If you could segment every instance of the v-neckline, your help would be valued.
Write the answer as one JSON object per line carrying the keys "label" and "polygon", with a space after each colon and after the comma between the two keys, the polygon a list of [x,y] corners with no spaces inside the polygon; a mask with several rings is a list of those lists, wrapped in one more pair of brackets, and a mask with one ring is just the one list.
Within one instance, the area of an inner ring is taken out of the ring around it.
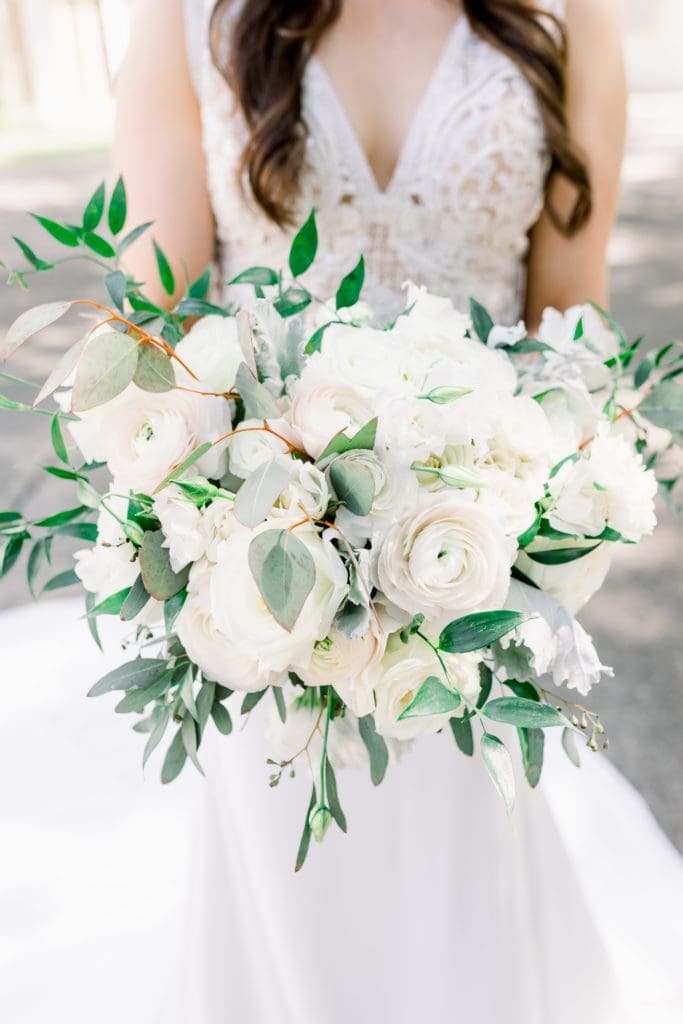
{"label": "v-neckline", "polygon": [[463,13],[457,19],[450,30],[446,41],[431,73],[424,91],[416,107],[409,124],[392,171],[386,185],[381,186],[357,131],[326,67],[315,53],[310,57],[308,67],[314,71],[326,90],[337,113],[341,127],[347,138],[350,150],[355,156],[360,169],[364,175],[371,190],[378,196],[386,196],[391,192],[396,182],[400,180],[400,174],[417,140],[425,114],[456,42],[460,40],[468,25],[467,16]]}

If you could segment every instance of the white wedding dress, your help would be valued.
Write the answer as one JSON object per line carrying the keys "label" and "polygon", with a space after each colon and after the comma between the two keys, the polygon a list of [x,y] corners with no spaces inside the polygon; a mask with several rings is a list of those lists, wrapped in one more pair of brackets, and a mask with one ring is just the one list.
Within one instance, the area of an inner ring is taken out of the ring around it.
{"label": "white wedding dress", "polygon": [[[201,749],[207,780],[189,774],[164,791],[153,778],[142,786],[139,740],[106,701],[86,702],[84,692],[119,656],[113,634],[105,661],[90,643],[77,605],[68,601],[0,616],[5,737],[0,745],[0,768],[6,791],[0,840],[0,931],[12,931],[0,944],[0,1005],[7,1024],[226,1024],[470,1024],[681,1024],[683,1012],[683,863],[629,783],[602,756],[585,754],[577,772],[549,736],[545,774],[536,792],[521,779],[513,829],[480,761],[463,758],[448,733],[421,740],[374,790],[367,769],[338,772],[338,786],[350,827],[348,837],[333,829],[296,876],[293,863],[310,792],[305,770],[269,789],[263,723],[269,697],[230,738],[215,736]],[[401,307],[400,284],[410,276],[463,304],[473,293],[504,323],[518,320],[522,302],[527,232],[541,209],[547,158],[535,99],[516,66],[475,36],[464,19],[456,25],[414,120],[391,183],[381,192],[322,65],[313,58],[305,74],[303,107],[310,138],[300,217],[316,206],[322,255],[307,278],[313,291],[325,298],[363,251],[368,266],[368,298],[387,315]],[[245,129],[208,54],[204,0],[187,0],[189,53],[203,116],[207,162],[224,280],[248,265],[284,266],[290,238],[250,206],[234,182]]]}

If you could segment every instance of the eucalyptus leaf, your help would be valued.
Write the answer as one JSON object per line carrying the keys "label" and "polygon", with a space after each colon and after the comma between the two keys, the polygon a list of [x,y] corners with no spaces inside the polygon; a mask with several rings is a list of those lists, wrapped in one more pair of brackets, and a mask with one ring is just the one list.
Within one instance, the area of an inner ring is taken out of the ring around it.
{"label": "eucalyptus leaf", "polygon": [[128,233],[119,244],[117,250],[119,257],[142,236],[155,223],[151,221],[139,225]]}
{"label": "eucalyptus leaf", "polygon": [[248,714],[255,709],[267,692],[267,687],[261,690],[247,693],[243,699],[240,711],[242,715]]}
{"label": "eucalyptus leaf", "polygon": [[73,586],[81,583],[80,579],[73,570],[68,570],[57,575],[48,581],[44,586],[42,592],[47,593]]}
{"label": "eucalyptus leaf", "polygon": [[75,368],[90,339],[88,333],[66,351],[55,365],[33,403],[34,408],[48,397],[67,380]]}
{"label": "eucalyptus leaf", "polygon": [[315,564],[309,551],[293,532],[282,529],[272,529],[259,534],[251,541],[248,557],[250,570],[268,608],[277,622],[288,631],[292,630],[306,601],[314,586],[316,578]]}
{"label": "eucalyptus leaf", "polygon": [[12,323],[7,332],[0,356],[6,360],[28,339],[60,319],[74,304],[70,301],[58,301],[39,305],[25,311]]}
{"label": "eucalyptus leaf", "polygon": [[474,330],[480,341],[486,344],[489,336],[494,326],[493,319],[487,310],[476,300],[471,298],[470,301],[470,314]]}
{"label": "eucalyptus leaf", "polygon": [[133,379],[134,383],[143,390],[150,393],[163,393],[173,390],[177,384],[173,364],[169,355],[156,346],[148,343],[139,346],[139,353],[137,365]]}
{"label": "eucalyptus leaf", "polygon": [[514,808],[515,794],[515,787],[514,772],[511,757],[503,742],[495,736],[489,733],[484,733],[480,742],[480,749],[483,761],[496,788],[504,800],[509,815],[511,815]]}
{"label": "eucalyptus leaf", "polygon": [[577,749],[576,744],[574,731],[570,727],[565,727],[562,734],[562,746],[568,758],[575,767],[580,768],[581,764],[580,756]]}
{"label": "eucalyptus leaf", "polygon": [[241,363],[236,374],[235,385],[239,393],[245,408],[245,414],[247,418],[266,419],[279,417],[280,413],[274,398],[265,386],[259,382],[249,369],[246,363]]}
{"label": "eucalyptus leaf", "polygon": [[283,724],[286,722],[287,716],[287,712],[285,700],[282,688],[278,686],[272,686],[271,688],[278,712],[278,716]]}
{"label": "eucalyptus leaf", "polygon": [[131,591],[132,587],[126,587],[102,600],[97,603],[88,613],[89,618],[94,618],[100,615],[106,615],[119,616]]}
{"label": "eucalyptus leaf", "polygon": [[672,379],[663,382],[654,387],[641,403],[638,409],[639,413],[644,416],[656,426],[676,432],[683,431],[683,385]]}
{"label": "eucalyptus leaf", "polygon": [[461,752],[467,756],[473,756],[474,748],[474,739],[472,727],[470,720],[457,717],[450,718],[450,726],[455,740]]}
{"label": "eucalyptus leaf", "polygon": [[543,729],[521,727],[517,729],[526,778],[529,784],[534,789],[540,781],[543,765],[544,755],[545,737]]}
{"label": "eucalyptus leaf", "polygon": [[447,625],[440,635],[438,646],[440,650],[450,653],[465,653],[480,650],[489,646],[519,626],[526,619],[521,613],[507,610],[474,613],[456,620]]}
{"label": "eucalyptus leaf", "polygon": [[276,285],[278,282],[278,275],[273,269],[266,267],[257,267],[247,268],[227,283],[230,285],[236,285],[245,284],[263,287]]}
{"label": "eucalyptus leaf", "polygon": [[140,554],[140,568],[143,582],[147,591],[151,596],[160,601],[165,601],[173,597],[186,587],[189,576],[189,566],[179,573],[175,573],[171,566],[169,550],[165,545],[165,536],[161,530],[145,532]]}
{"label": "eucalyptus leaf", "polygon": [[168,784],[175,780],[183,769],[187,759],[187,753],[183,738],[182,725],[177,731],[169,747],[165,756],[162,768],[161,777],[162,784]]}
{"label": "eucalyptus leaf", "polygon": [[347,821],[339,800],[337,784],[335,774],[329,758],[326,758],[325,765],[325,781],[327,801],[328,806],[333,818],[343,833],[347,833],[348,830]]}
{"label": "eucalyptus leaf", "polygon": [[187,754],[199,773],[203,776],[204,772],[197,755],[198,748],[197,727],[194,718],[186,714],[181,726],[181,733],[184,746]]}
{"label": "eucalyptus leaf", "polygon": [[315,785],[313,785],[312,792],[305,818],[304,826],[302,836],[299,845],[295,865],[295,872],[300,871],[304,864],[309,850],[311,837],[310,816],[317,802],[317,798]]}
{"label": "eucalyptus leaf", "polygon": [[108,331],[92,337],[78,362],[72,396],[72,407],[75,412],[83,412],[102,405],[110,401],[122,392],[132,381],[137,368],[139,351],[137,343],[130,336],[114,331]]}
{"label": "eucalyptus leaf", "polygon": [[126,275],[120,270],[113,270],[106,275],[105,280],[105,285],[109,295],[116,308],[121,312],[123,312],[125,302],[127,287]]}
{"label": "eucalyptus leaf", "polygon": [[125,695],[115,708],[115,712],[119,714],[136,713],[142,713],[150,703],[163,695],[171,682],[172,672],[165,672],[159,679],[147,686],[128,690]]}
{"label": "eucalyptus leaf", "polygon": [[365,516],[369,514],[375,494],[374,478],[368,467],[338,456],[330,465],[327,471],[330,482],[338,500],[356,515]]}
{"label": "eucalyptus leaf", "polygon": [[399,716],[399,721],[411,718],[448,714],[458,709],[461,703],[460,695],[449,690],[436,676],[430,676],[425,680],[412,700]]}
{"label": "eucalyptus leaf", "polygon": [[136,688],[144,688],[154,683],[162,677],[168,667],[165,659],[137,658],[136,659],[118,667],[105,675],[94,685],[88,693],[88,697],[96,697],[115,690],[127,691]]}
{"label": "eucalyptus leaf", "polygon": [[555,708],[547,703],[516,697],[500,697],[488,702],[482,709],[482,713],[491,720],[498,722],[531,729],[559,726],[566,726],[566,718]]}
{"label": "eucalyptus leaf", "polygon": [[332,456],[342,454],[354,450],[372,450],[376,442],[378,419],[375,417],[366,424],[354,435],[350,437],[341,432],[334,436],[317,460],[318,464],[322,464]]}
{"label": "eucalyptus leaf", "polygon": [[212,704],[211,712],[211,716],[219,732],[224,735],[229,735],[232,731],[232,719],[227,709],[217,700]]}
{"label": "eucalyptus leaf", "polygon": [[160,707],[155,710],[155,719],[153,727],[150,733],[143,752],[143,770],[146,765],[149,758],[163,738],[170,720],[170,712],[168,708]]}
{"label": "eucalyptus leaf", "polygon": [[358,719],[359,733],[369,755],[370,763],[371,780],[376,787],[382,782],[387,770],[389,759],[388,749],[385,740],[376,731],[373,715],[369,714]]}
{"label": "eucalyptus leaf", "polygon": [[290,478],[286,468],[277,462],[272,461],[261,464],[247,478],[235,497],[234,508],[235,517],[243,525],[250,528],[258,526],[265,518],[270,511],[275,501],[289,482]]}
{"label": "eucalyptus leaf", "polygon": [[210,451],[213,446],[212,442],[208,441],[202,444],[177,466],[172,468],[170,472],[158,486],[155,490],[154,494],[158,493],[172,483],[176,482],[176,478],[180,477],[206,454]]}
{"label": "eucalyptus leaf", "polygon": [[164,622],[167,634],[172,634],[176,621],[187,599],[187,589],[183,588],[176,594],[164,602]]}
{"label": "eucalyptus leaf", "polygon": [[250,315],[247,310],[241,310],[236,314],[237,338],[238,342],[245,364],[252,375],[256,380],[258,375],[255,353],[254,337],[252,328]]}
{"label": "eucalyptus leaf", "polygon": [[141,575],[137,577],[123,605],[119,614],[122,621],[129,622],[134,620],[147,604],[150,598],[145,588]]}

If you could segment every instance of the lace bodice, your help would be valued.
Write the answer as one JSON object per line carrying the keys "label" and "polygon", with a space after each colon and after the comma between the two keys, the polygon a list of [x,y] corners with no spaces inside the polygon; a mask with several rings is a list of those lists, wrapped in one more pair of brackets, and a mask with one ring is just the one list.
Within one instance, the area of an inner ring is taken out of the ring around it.
{"label": "lace bodice", "polygon": [[[308,151],[297,204],[301,224],[312,207],[317,211],[321,255],[304,279],[310,289],[324,299],[333,294],[340,279],[364,253],[367,270],[365,294],[380,315],[388,317],[403,309],[401,285],[410,278],[464,306],[475,295],[499,322],[515,322],[523,304],[528,231],[541,212],[548,159],[541,119],[531,88],[513,62],[475,34],[463,16],[454,27],[409,130],[391,181],[382,191],[322,63],[315,56],[308,62],[303,85],[303,114],[308,130]],[[207,38],[207,0],[186,0],[190,60],[201,109],[208,178],[217,227],[218,259],[225,282],[251,264],[285,267],[292,232],[274,226],[238,185],[237,170],[247,131],[230,89],[212,63]],[[237,9],[234,4],[226,16],[225,45],[229,45],[230,21]],[[556,12],[564,0],[545,0],[544,8]]]}

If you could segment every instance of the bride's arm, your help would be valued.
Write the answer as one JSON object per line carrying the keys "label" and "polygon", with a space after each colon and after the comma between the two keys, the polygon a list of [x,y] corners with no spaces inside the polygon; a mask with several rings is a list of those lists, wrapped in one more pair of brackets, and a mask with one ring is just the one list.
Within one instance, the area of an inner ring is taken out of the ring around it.
{"label": "bride's arm", "polygon": [[[554,227],[546,211],[532,231],[526,311],[527,322],[532,328],[538,324],[543,308],[549,305],[562,309],[590,299],[606,305],[608,301],[606,250],[617,209],[620,173],[624,144],[626,113],[626,95],[619,18],[615,0],[567,0],[566,13],[569,50],[568,81],[568,113],[571,133],[587,159],[593,190],[594,212],[588,224],[574,237],[566,238]],[[574,196],[571,186],[558,177],[551,185],[550,200],[563,217],[572,211]]]}
{"label": "bride's arm", "polygon": [[185,266],[191,280],[200,274],[213,257],[214,225],[207,188],[198,104],[189,72],[184,27],[183,0],[139,0],[130,48],[117,81],[117,112],[114,151],[114,166],[124,177],[128,192],[130,228],[146,220],[154,220],[154,227],[125,255],[126,270],[147,283],[146,293],[161,304],[168,305],[170,301],[160,286],[151,239],[155,238],[170,260],[180,292],[185,280]]}

